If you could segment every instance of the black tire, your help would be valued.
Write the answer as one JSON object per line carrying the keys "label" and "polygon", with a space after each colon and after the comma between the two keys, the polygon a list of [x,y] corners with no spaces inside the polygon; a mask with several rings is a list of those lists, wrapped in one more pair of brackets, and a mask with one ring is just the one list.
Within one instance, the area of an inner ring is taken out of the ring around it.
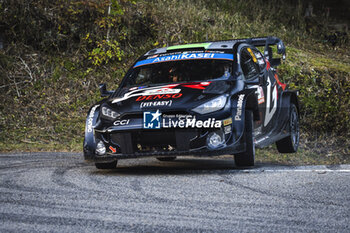
{"label": "black tire", "polygon": [[99,169],[115,169],[117,164],[117,159],[116,161],[108,163],[95,163],[96,168]]}
{"label": "black tire", "polygon": [[172,156],[174,157],[157,157],[157,160],[162,161],[172,161],[176,159],[176,156]]}
{"label": "black tire", "polygon": [[255,158],[255,147],[253,133],[253,112],[251,111],[246,111],[245,114],[245,130],[243,136],[244,138],[245,136],[246,147],[246,151],[241,153],[235,154],[234,157],[236,166],[241,167],[249,167],[254,166]]}
{"label": "black tire", "polygon": [[290,135],[276,142],[276,144],[277,148],[280,153],[293,153],[297,152],[299,144],[299,117],[297,108],[295,104],[291,103],[290,105],[289,126]]}

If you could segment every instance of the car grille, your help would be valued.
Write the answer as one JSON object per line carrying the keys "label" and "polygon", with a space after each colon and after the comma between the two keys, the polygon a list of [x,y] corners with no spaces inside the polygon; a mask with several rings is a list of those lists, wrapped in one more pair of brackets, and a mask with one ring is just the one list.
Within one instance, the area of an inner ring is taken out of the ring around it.
{"label": "car grille", "polygon": [[167,129],[165,130],[142,130],[124,133],[123,132],[113,133],[110,136],[111,142],[116,145],[120,147],[123,154],[131,154],[135,152],[162,151],[185,151],[190,149],[191,140],[198,136],[198,133],[196,129]]}

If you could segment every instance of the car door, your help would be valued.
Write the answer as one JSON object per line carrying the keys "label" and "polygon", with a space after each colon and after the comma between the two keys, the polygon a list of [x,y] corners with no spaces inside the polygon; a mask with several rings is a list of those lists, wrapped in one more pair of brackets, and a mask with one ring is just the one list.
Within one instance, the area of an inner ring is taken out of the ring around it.
{"label": "car door", "polygon": [[266,61],[263,55],[256,48],[252,48],[253,55],[256,57],[256,61],[260,69],[260,75],[264,77],[265,81],[265,85],[260,85],[258,92],[257,90],[259,107],[261,108],[261,112],[263,116],[261,117],[262,121],[261,124],[262,130],[262,134],[266,134],[271,132],[275,126],[277,122],[278,103],[279,89],[276,80],[275,75],[275,71],[271,67],[268,61]]}
{"label": "car door", "polygon": [[[259,65],[257,58],[254,53],[253,51],[254,51],[252,47],[246,46],[247,47],[243,47],[240,51],[240,63],[243,74],[245,80],[251,82],[258,82],[262,71],[262,67],[260,66]],[[264,91],[262,86],[258,85],[248,85],[248,88],[252,88],[256,89],[256,90],[255,94],[259,103],[259,108],[260,120],[254,123],[254,127],[255,131],[254,132],[255,136],[260,135],[262,132],[262,127],[263,119],[265,111]]]}
{"label": "car door", "polygon": [[240,55],[240,60],[241,68],[243,72],[244,78],[248,81],[259,82],[259,76],[262,76],[265,80],[266,85],[248,85],[248,88],[255,88],[256,90],[255,94],[258,101],[259,107],[260,120],[254,123],[254,134],[256,138],[258,138],[270,132],[270,130],[274,127],[274,123],[276,122],[277,99],[278,95],[277,90],[276,81],[274,77],[274,74],[270,68],[268,63],[260,52],[260,51],[253,47],[248,46],[241,48]]}

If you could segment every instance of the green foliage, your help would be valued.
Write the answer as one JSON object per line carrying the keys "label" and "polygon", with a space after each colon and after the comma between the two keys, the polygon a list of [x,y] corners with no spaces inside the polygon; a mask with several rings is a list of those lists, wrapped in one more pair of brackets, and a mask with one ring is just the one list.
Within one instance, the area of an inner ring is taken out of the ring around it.
{"label": "green foliage", "polygon": [[[301,50],[295,49],[288,49],[289,58],[284,65],[279,68],[281,75],[286,83],[293,89],[300,91],[301,112],[304,130],[324,132],[336,132],[341,135],[348,135],[350,128],[350,65],[331,59],[325,57],[321,55],[312,54],[311,56]],[[335,66],[338,62],[342,65]]]}
{"label": "green foliage", "polygon": [[121,60],[123,53],[121,50],[117,41],[108,41],[104,40],[101,42],[97,42],[97,47],[92,50],[92,51],[88,53],[88,60],[92,60],[92,64],[96,66],[100,66],[102,64],[106,64],[110,61],[117,60],[117,61],[121,61]]}
{"label": "green foliage", "polygon": [[267,1],[249,0],[245,1],[233,0],[212,1],[206,0],[154,0],[150,1],[110,0],[59,0],[55,1],[47,0],[26,1],[16,0],[3,0],[0,9],[0,29],[6,42],[5,50],[0,51],[0,94],[3,100],[0,104],[0,150],[5,150],[3,142],[12,143],[19,141],[26,145],[39,145],[54,144],[53,148],[81,146],[86,112],[90,106],[101,99],[97,89],[99,83],[107,83],[109,89],[115,89],[129,66],[142,54],[152,48],[178,44],[247,37],[274,35],[283,39],[287,47],[287,60],[279,69],[283,81],[289,84],[291,88],[300,90],[302,131],[328,134],[349,135],[350,127],[350,60],[346,43],[335,49],[323,41],[325,27],[321,27],[325,19],[320,19],[314,29],[307,31],[307,25],[303,16],[303,6],[301,2],[290,4],[281,0]]}

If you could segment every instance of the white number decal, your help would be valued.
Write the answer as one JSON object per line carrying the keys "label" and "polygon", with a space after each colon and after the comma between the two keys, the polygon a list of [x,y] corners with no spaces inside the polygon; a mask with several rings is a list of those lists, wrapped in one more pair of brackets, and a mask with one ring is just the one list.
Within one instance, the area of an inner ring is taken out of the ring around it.
{"label": "white number decal", "polygon": [[[266,107],[266,111],[264,125],[265,127],[269,123],[273,116],[276,111],[277,107],[277,86],[272,87],[272,83],[270,80],[269,83],[267,87],[267,96]],[[270,106],[273,105],[272,109],[270,111]],[[271,96],[272,94],[272,99],[271,100]],[[272,93],[270,92],[272,91]],[[272,90],[273,89],[273,92]]]}

